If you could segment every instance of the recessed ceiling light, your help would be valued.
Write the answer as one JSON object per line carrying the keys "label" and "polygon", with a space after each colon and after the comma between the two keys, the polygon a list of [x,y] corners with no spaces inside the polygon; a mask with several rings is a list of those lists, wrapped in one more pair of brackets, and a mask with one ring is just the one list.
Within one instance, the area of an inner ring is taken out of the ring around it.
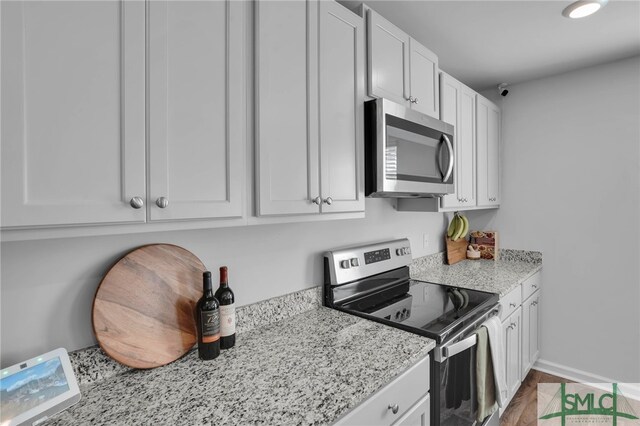
{"label": "recessed ceiling light", "polygon": [[562,13],[565,17],[576,19],[588,16],[598,11],[602,7],[607,4],[608,0],[580,0],[571,4],[564,9]]}

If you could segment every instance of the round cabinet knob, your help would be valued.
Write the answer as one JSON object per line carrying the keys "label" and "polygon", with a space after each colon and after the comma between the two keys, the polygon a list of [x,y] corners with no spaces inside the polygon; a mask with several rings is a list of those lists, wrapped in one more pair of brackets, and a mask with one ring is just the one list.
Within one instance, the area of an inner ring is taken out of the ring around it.
{"label": "round cabinet knob", "polygon": [[144,205],[144,200],[140,197],[136,197],[138,196],[131,198],[130,202],[130,206],[135,209],[139,209],[143,207]]}
{"label": "round cabinet knob", "polygon": [[322,201],[328,205],[330,205],[334,202],[333,201],[331,197],[328,197]]}
{"label": "round cabinet knob", "polygon": [[416,104],[418,103],[418,98],[414,98],[413,103]]}
{"label": "round cabinet knob", "polygon": [[165,197],[159,197],[156,201],[156,205],[160,208],[166,208],[169,204],[169,202],[167,198]]}
{"label": "round cabinet knob", "polygon": [[320,205],[322,201],[322,200],[319,196],[312,199],[312,203],[318,205]]}
{"label": "round cabinet knob", "polygon": [[393,414],[397,414],[399,409],[399,408],[398,404],[392,404],[394,405],[389,405],[388,408],[389,409],[391,410]]}

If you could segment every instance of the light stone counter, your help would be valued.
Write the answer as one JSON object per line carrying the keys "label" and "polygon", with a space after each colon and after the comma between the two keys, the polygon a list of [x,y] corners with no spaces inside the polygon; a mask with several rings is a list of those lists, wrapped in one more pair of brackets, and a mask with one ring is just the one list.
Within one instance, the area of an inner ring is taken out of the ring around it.
{"label": "light stone counter", "polygon": [[[239,309],[238,322],[244,317],[251,327],[240,326],[235,348],[224,351],[213,361],[200,361],[195,350],[168,366],[148,370],[130,370],[107,358],[97,347],[73,353],[71,358],[81,383],[82,399],[77,405],[49,420],[46,424],[59,425],[87,424],[98,425],[185,425],[216,424],[233,425],[262,424],[266,425],[329,424],[356,406],[428,354],[436,344],[432,340],[334,310],[319,306],[319,289],[315,288]],[[301,313],[302,306],[309,309]]]}
{"label": "light stone counter", "polygon": [[410,267],[411,278],[422,281],[483,291],[497,293],[501,296],[505,295],[535,273],[542,269],[542,256],[541,252],[501,249],[499,253],[499,260],[464,260],[453,265],[444,264],[445,257],[444,253],[439,253],[414,260]]}

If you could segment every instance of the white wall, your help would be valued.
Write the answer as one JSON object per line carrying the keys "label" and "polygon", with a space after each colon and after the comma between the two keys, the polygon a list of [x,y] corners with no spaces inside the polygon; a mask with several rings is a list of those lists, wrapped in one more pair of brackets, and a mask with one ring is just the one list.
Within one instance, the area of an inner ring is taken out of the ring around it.
{"label": "white wall", "polygon": [[502,205],[495,218],[487,217],[489,225],[500,230],[502,246],[543,251],[544,285],[541,305],[542,325],[541,359],[622,382],[640,382],[640,84],[640,56],[625,60],[513,86],[503,101],[503,172]]}
{"label": "white wall", "polygon": [[[213,271],[223,264],[230,267],[230,286],[235,291],[237,303],[243,305],[321,284],[323,279],[321,256],[323,251],[337,247],[409,236],[414,254],[420,256],[443,250],[442,236],[447,222],[443,214],[395,212],[388,200],[366,199],[366,219],[360,219],[205,230],[3,243],[1,254],[1,362],[3,367],[62,345],[71,350],[95,344],[91,326],[91,308],[93,296],[101,279],[113,263],[133,248],[148,243],[164,242],[181,245],[196,254]],[[423,248],[423,233],[429,233],[431,242],[428,248]]]}

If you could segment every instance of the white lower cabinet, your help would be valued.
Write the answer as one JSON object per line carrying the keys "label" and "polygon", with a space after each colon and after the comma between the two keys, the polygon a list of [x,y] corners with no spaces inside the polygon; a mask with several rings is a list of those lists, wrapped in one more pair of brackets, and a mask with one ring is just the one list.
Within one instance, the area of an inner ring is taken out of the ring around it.
{"label": "white lower cabinet", "polygon": [[526,376],[539,356],[539,310],[540,290],[538,290],[526,300],[522,303],[522,363],[521,380],[524,380]]}
{"label": "white lower cabinet", "polygon": [[[527,279],[520,285],[499,299],[501,310],[500,318],[502,322],[504,345],[504,359],[505,364],[501,367],[504,372],[508,389],[507,400],[507,405],[518,390],[521,384],[539,356],[539,305],[542,283],[541,270]],[[500,409],[500,415],[506,410],[506,405]]]}
{"label": "white lower cabinet", "polygon": [[369,426],[410,425],[428,425],[430,413],[429,404],[429,355],[394,380],[390,384],[379,390],[372,396],[356,407],[334,424],[344,426],[354,426],[365,425]]}
{"label": "white lower cabinet", "polygon": [[521,364],[522,344],[521,321],[521,309],[519,306],[503,323],[504,344],[505,352],[505,377],[508,390],[508,394],[507,398],[509,402],[518,389],[521,383]]}

